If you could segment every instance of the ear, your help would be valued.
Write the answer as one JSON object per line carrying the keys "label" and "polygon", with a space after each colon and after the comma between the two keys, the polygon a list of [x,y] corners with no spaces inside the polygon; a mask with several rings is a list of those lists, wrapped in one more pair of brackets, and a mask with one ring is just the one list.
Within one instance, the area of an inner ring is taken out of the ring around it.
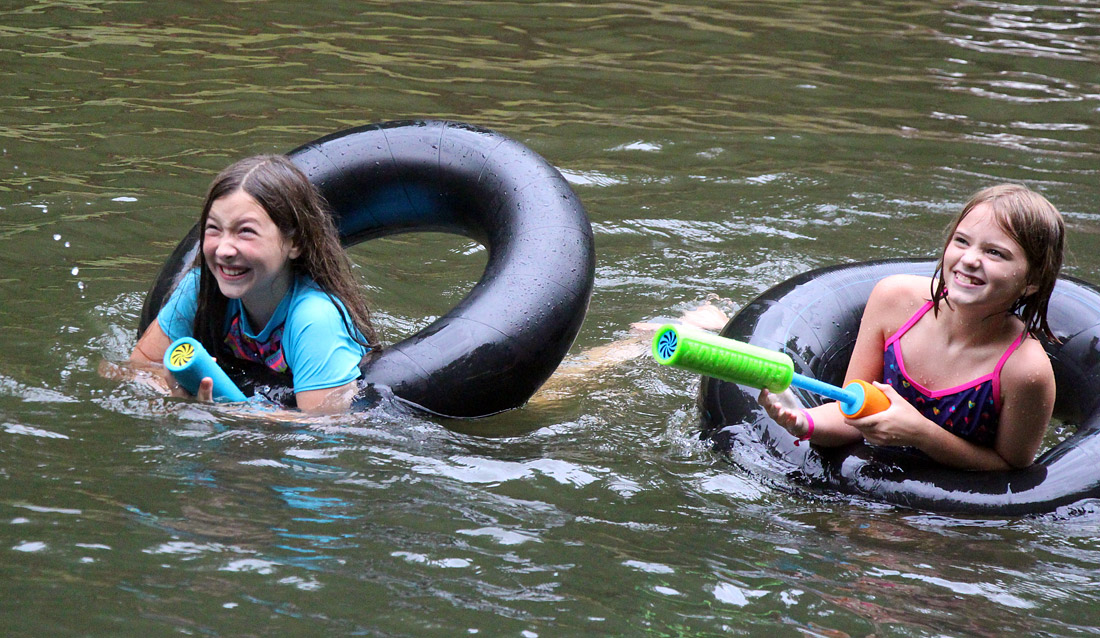
{"label": "ear", "polygon": [[295,259],[300,256],[301,250],[298,244],[294,242],[291,247],[288,253],[288,259]]}
{"label": "ear", "polygon": [[1039,289],[1038,285],[1034,284],[1030,284],[1025,287],[1021,297],[1027,297],[1034,294]]}

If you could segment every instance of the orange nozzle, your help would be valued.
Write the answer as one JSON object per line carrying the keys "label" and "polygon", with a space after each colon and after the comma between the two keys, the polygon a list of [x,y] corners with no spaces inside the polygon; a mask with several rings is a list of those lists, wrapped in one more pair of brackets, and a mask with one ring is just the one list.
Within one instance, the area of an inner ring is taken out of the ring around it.
{"label": "orange nozzle", "polygon": [[[854,390],[863,394],[863,401],[856,412],[852,414],[844,413],[849,418],[859,418],[884,411],[890,407],[891,403],[888,397],[880,390],[870,383],[862,380],[857,379],[849,383],[845,388],[847,390]],[[858,386],[858,389],[851,387],[854,385]]]}

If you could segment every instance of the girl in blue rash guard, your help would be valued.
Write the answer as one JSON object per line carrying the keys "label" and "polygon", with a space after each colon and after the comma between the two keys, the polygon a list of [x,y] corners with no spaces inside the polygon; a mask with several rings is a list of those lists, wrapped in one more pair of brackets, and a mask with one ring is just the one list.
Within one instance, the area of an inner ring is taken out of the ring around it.
{"label": "girl in blue rash guard", "polygon": [[[208,351],[258,363],[292,376],[297,407],[307,412],[346,410],[356,391],[360,360],[367,351],[378,346],[368,310],[322,198],[302,172],[285,156],[267,155],[244,159],[223,170],[212,183],[200,216],[200,248],[194,269],[183,277],[155,320],[138,341],[130,359],[137,364],[156,366],[173,340],[189,335],[201,341]],[[212,382],[204,378],[198,392],[199,399],[210,400]],[[169,372],[160,370],[172,382]]]}
{"label": "girl in blue rash guard", "polygon": [[773,420],[799,438],[825,447],[863,440],[876,445],[914,446],[939,462],[959,468],[992,470],[1025,467],[1033,462],[1054,409],[1055,387],[1052,367],[1038,337],[1054,338],[1046,320],[1047,306],[1062,263],[1065,225],[1058,211],[1044,197],[1022,186],[1007,184],[981,190],[966,205],[951,225],[933,278],[905,275],[886,277],[875,286],[865,308],[845,382],[855,379],[874,380],[892,402],[888,410],[858,419],[846,419],[833,403],[803,410],[789,402],[796,398],[762,391],[759,400]]}

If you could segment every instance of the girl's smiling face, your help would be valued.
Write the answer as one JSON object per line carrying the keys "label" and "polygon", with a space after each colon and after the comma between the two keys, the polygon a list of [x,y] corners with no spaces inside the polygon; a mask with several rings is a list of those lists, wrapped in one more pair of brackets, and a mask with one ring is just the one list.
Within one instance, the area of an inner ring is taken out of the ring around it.
{"label": "girl's smiling face", "polygon": [[289,289],[292,281],[290,261],[300,254],[299,248],[287,240],[261,205],[244,190],[239,189],[215,200],[211,205],[203,232],[203,255],[218,284],[221,293],[230,299],[240,299],[248,313],[254,329],[259,330],[263,328]]}
{"label": "girl's smiling face", "polygon": [[993,311],[1008,310],[1022,296],[1034,292],[1035,286],[1028,284],[1028,263],[1022,247],[998,223],[990,204],[982,203],[975,207],[959,223],[944,252],[943,261],[949,303],[964,305],[974,304],[989,306]]}

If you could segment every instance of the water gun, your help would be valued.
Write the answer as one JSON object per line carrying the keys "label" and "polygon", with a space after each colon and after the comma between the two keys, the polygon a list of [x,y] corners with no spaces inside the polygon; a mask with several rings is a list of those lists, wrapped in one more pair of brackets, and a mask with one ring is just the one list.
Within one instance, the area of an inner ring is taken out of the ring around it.
{"label": "water gun", "polygon": [[233,402],[246,401],[247,397],[241,391],[208,353],[199,341],[189,337],[184,337],[173,342],[165,352],[163,363],[181,385],[192,394],[197,394],[201,380],[206,377],[213,378],[213,397],[215,401],[228,401]]}
{"label": "water gun", "polygon": [[658,362],[722,380],[756,388],[765,388],[776,394],[794,386],[836,400],[842,413],[849,418],[858,418],[883,411],[890,406],[890,401],[883,392],[866,381],[854,380],[842,388],[795,372],[792,359],[788,355],[699,330],[668,324],[659,328],[653,339],[652,354]]}

